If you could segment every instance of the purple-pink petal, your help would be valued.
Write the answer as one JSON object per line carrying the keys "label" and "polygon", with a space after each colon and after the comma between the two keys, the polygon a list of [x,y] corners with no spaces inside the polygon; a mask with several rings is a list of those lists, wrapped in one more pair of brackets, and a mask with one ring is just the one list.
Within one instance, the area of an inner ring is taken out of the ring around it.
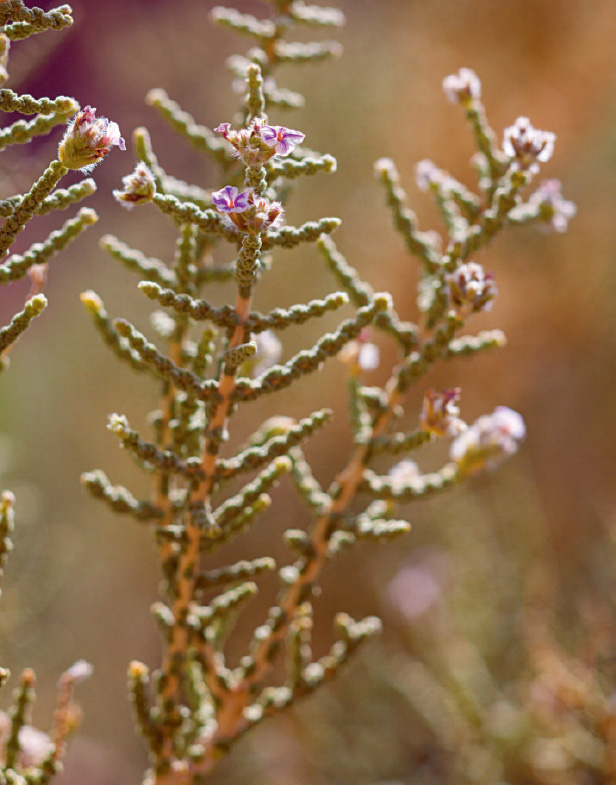
{"label": "purple-pink petal", "polygon": [[276,144],[278,137],[278,128],[272,126],[266,125],[261,128],[260,133],[261,138],[263,142],[269,146],[273,146]]}
{"label": "purple-pink petal", "polygon": [[231,127],[229,123],[222,123],[218,126],[213,130],[222,134],[226,137],[228,134]]}
{"label": "purple-pink petal", "polygon": [[248,208],[249,204],[249,196],[248,192],[241,192],[236,196],[235,201],[235,212],[244,212]]}
{"label": "purple-pink petal", "polygon": [[301,132],[294,130],[286,128],[281,128],[281,134],[284,139],[294,145],[301,144],[305,138],[305,134]]}
{"label": "purple-pink petal", "polygon": [[231,213],[240,213],[245,211],[248,206],[248,192],[239,192],[236,187],[228,185],[216,192],[212,193],[212,202],[215,208],[222,212]]}
{"label": "purple-pink petal", "polygon": [[261,128],[260,135],[263,142],[270,147],[274,147],[276,153],[285,156],[289,154],[295,146],[301,143],[304,139],[305,135],[298,131],[281,126],[270,126],[266,125]]}

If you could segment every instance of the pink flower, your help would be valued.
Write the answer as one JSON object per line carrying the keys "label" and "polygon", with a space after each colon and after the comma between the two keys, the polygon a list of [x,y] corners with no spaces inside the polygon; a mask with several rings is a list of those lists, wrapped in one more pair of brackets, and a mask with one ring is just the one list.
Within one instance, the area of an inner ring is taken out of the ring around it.
{"label": "pink flower", "polygon": [[555,133],[544,131],[534,128],[527,117],[518,117],[513,125],[505,129],[504,136],[503,149],[507,156],[514,160],[520,169],[535,173],[539,168],[536,162],[546,162],[551,158],[554,149]]}
{"label": "pink flower", "polygon": [[264,125],[263,119],[255,118],[248,127],[237,131],[232,129],[230,123],[221,123],[214,130],[222,134],[225,139],[234,149],[234,154],[241,159],[249,166],[265,163],[277,154],[284,156],[288,155],[306,136],[300,132],[292,130],[282,126],[274,126]]}
{"label": "pink flower", "polygon": [[213,130],[222,134],[224,138],[228,140],[230,135],[231,129],[230,123],[222,123]]}
{"label": "pink flower", "polygon": [[120,135],[118,124],[103,117],[96,118],[95,109],[87,105],[84,110],[78,113],[68,125],[58,149],[58,157],[66,168],[88,172],[109,153],[112,147],[116,145],[122,150],[126,150],[124,140]]}
{"label": "pink flower", "polygon": [[252,188],[241,192],[234,186],[226,186],[220,190],[212,194],[212,201],[216,209],[223,214],[225,223],[231,230],[243,232],[249,234],[263,234],[268,230],[275,230],[283,223],[284,210],[280,202],[272,201],[257,195]]}
{"label": "pink flower", "polygon": [[274,148],[275,153],[285,156],[289,155],[295,147],[303,142],[306,134],[281,126],[276,126],[264,125],[260,130],[261,140],[268,146]]}
{"label": "pink flower", "polygon": [[449,289],[450,300],[456,306],[472,312],[486,311],[490,309],[498,290],[495,284],[491,273],[486,273],[481,265],[472,261],[460,265],[452,274],[445,276]]}
{"label": "pink flower", "polygon": [[229,185],[216,192],[212,193],[212,201],[215,208],[220,212],[229,214],[234,213],[241,213],[247,210],[249,205],[249,195],[247,191],[239,192],[238,188]]}
{"label": "pink flower", "polygon": [[504,406],[498,406],[493,413],[479,418],[453,441],[450,450],[450,458],[457,463],[460,473],[467,476],[475,473],[484,468],[492,468],[508,456],[514,454],[517,450],[519,442],[524,438],[526,431],[524,422],[520,414]]}

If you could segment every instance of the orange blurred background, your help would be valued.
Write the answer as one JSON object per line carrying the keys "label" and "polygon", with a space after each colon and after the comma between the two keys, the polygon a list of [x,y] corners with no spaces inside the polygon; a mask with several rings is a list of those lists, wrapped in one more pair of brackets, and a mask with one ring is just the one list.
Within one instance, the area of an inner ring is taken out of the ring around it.
{"label": "orange blurred background", "polygon": [[[377,290],[391,290],[401,315],[414,319],[416,268],[393,229],[371,166],[379,156],[393,157],[423,229],[440,228],[435,208],[414,184],[414,163],[428,157],[472,187],[472,142],[461,111],[447,101],[440,88],[443,77],[467,65],[479,74],[490,122],[498,135],[521,114],[537,127],[557,133],[556,153],[541,175],[561,179],[565,196],[577,203],[578,213],[564,236],[528,228],[508,231],[477,258],[495,276],[500,292],[493,309],[470,325],[471,331],[499,326],[507,333],[508,346],[499,352],[439,367],[424,386],[462,387],[462,416],[469,422],[502,403],[524,414],[529,434],[520,454],[489,477],[480,477],[444,497],[404,508],[414,526],[410,536],[394,545],[363,547],[331,564],[317,612],[318,654],[326,652],[332,614],[343,609],[357,617],[375,613],[385,617],[384,637],[361,654],[384,671],[395,669],[393,650],[415,651],[427,620],[404,619],[385,587],[408,565],[444,563],[440,593],[465,593],[468,617],[486,641],[500,625],[511,632],[530,581],[545,578],[550,602],[576,644],[578,608],[607,595],[613,579],[611,534],[616,523],[615,293],[616,7],[612,0],[345,0],[346,27],[326,34],[342,41],[345,55],[339,60],[280,70],[277,82],[305,94],[306,108],[269,119],[305,131],[309,147],[337,157],[338,172],[301,181],[287,213],[291,224],[331,214],[344,220],[335,237],[339,248]],[[95,677],[80,689],[86,719],[70,753],[63,784],[126,785],[139,781],[146,757],[133,732],[125,687],[126,665],[135,658],[157,666],[160,648],[148,608],[156,598],[157,566],[149,532],[86,497],[79,483],[80,472],[98,468],[144,497],[149,486],[104,426],[109,412],[125,413],[134,427],[146,428],[146,413],[157,406],[154,386],[118,364],[103,345],[78,300],[81,290],[95,289],[112,315],[130,318],[147,332],[149,305],[136,289],[137,280],[97,247],[97,238],[108,232],[154,256],[171,259],[175,236],[170,224],[149,207],[126,213],[110,195],[133,166],[131,129],[146,124],[165,171],[207,187],[219,186],[215,167],[173,134],[143,99],[150,88],[162,87],[200,122],[212,128],[231,119],[238,103],[224,59],[247,48],[247,40],[208,24],[209,0],[73,0],[76,25],[69,31],[50,33],[13,46],[8,87],[37,96],[70,94],[119,124],[130,152],[114,151],[94,173],[99,192],[86,203],[98,211],[101,221],[50,265],[47,295],[51,304],[15,348],[0,387],[0,483],[17,494],[17,533],[4,584],[1,661],[13,669],[33,665],[41,682],[37,724],[47,725],[56,675],[81,656],[95,664]],[[295,785],[302,783],[432,782],[413,777],[426,732],[414,719],[393,709],[389,690],[375,688],[361,700],[362,665],[285,717],[266,723],[225,759],[214,782]],[[237,418],[237,442],[274,412],[299,417],[323,405],[336,407],[336,420],[307,448],[325,482],[343,465],[348,448],[343,366],[331,360],[323,373],[275,399],[249,405]],[[335,287],[314,248],[279,254],[256,299],[260,310],[323,296]],[[270,515],[224,555],[289,557],[280,543],[283,529],[308,520],[289,483],[283,482]],[[5,193],[27,189],[56,151],[60,128],[47,139],[3,156]],[[262,598],[240,619],[233,658],[274,597],[275,580],[265,579]],[[22,306],[26,283],[0,291],[1,324]],[[284,334],[285,357],[316,340],[318,324]],[[16,251],[41,238],[63,219],[54,215],[34,221]],[[237,1],[238,10],[266,16],[270,4]],[[336,732],[338,754],[327,757],[325,737]],[[412,416],[419,407],[424,387],[408,396]],[[368,381],[384,381],[384,371],[375,371]],[[383,343],[384,362],[394,356]]]}

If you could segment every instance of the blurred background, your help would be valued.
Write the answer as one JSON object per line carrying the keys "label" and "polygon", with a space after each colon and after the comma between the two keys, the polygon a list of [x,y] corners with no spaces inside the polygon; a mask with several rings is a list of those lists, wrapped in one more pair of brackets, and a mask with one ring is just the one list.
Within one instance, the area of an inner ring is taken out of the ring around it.
{"label": "blurred background", "polygon": [[[338,173],[303,179],[288,209],[290,224],[332,214],[344,221],[335,238],[339,247],[376,290],[391,290],[400,313],[411,320],[415,313],[416,266],[395,234],[371,166],[379,156],[393,157],[423,229],[441,229],[433,204],[414,186],[414,164],[427,157],[473,187],[471,138],[459,108],[449,104],[441,90],[442,78],[466,65],[478,72],[490,121],[498,135],[520,115],[557,134],[556,152],[541,176],[558,177],[579,211],[564,236],[527,228],[506,233],[476,259],[495,275],[500,293],[491,312],[471,322],[470,330],[501,327],[509,337],[506,349],[436,370],[408,400],[417,411],[425,387],[462,387],[462,415],[468,423],[502,403],[524,414],[529,434],[520,452],[494,474],[481,476],[448,494],[404,508],[414,530],[395,545],[360,547],[330,565],[317,609],[317,654],[326,653],[334,612],[382,616],[386,629],[337,680],[281,717],[264,723],[224,760],[212,781],[234,785],[361,785],[369,783],[616,783],[611,750],[615,644],[614,583],[616,383],[616,220],[616,7],[612,0],[339,0],[348,22],[342,30],[326,32],[345,47],[342,59],[278,71],[278,83],[304,93],[306,108],[269,119],[305,131],[309,147],[337,157]],[[135,289],[138,281],[97,247],[97,238],[108,232],[158,258],[172,259],[175,233],[152,207],[126,212],[110,196],[133,166],[130,138],[135,126],[148,126],[161,164],[168,172],[207,187],[218,185],[214,167],[173,134],[143,99],[150,88],[162,87],[201,123],[213,127],[232,118],[238,104],[224,60],[247,49],[247,41],[209,24],[210,0],[73,0],[76,23],[70,30],[35,37],[12,48],[9,87],[38,96],[69,94],[120,124],[129,151],[114,151],[94,173],[99,192],[86,203],[98,211],[101,221],[51,263],[46,291],[51,306],[18,343],[0,385],[0,484],[17,494],[17,533],[3,586],[0,661],[14,670],[34,666],[41,684],[35,723],[49,724],[56,676],[79,657],[94,663],[95,677],[79,688],[86,719],[70,750],[63,784],[124,785],[138,782],[147,760],[133,731],[125,687],[127,662],[137,658],[156,668],[160,648],[148,608],[157,597],[158,571],[150,533],[85,496],[79,474],[98,467],[145,498],[148,484],[105,427],[109,412],[125,413],[134,427],[146,428],[146,414],[157,405],[156,388],[117,363],[102,344],[78,299],[81,291],[94,288],[112,316],[125,316],[148,332],[149,302]],[[335,407],[337,418],[306,449],[324,483],[344,464],[349,445],[345,414],[345,368],[332,359],[322,373],[276,399],[250,405],[237,419],[237,442],[272,413],[301,416],[323,405]],[[256,304],[260,310],[323,296],[336,287],[313,248],[278,255],[276,274],[262,285]],[[287,557],[280,534],[306,515],[289,483],[281,483],[271,515],[224,555]],[[56,153],[61,128],[47,138],[2,156],[2,196],[26,190]],[[275,593],[275,579],[266,579],[252,617],[242,618],[228,656],[233,660]],[[0,290],[0,323],[5,324],[24,301],[27,282]],[[319,324],[284,333],[284,357],[314,342]],[[15,251],[45,237],[65,217],[56,214],[34,221]],[[269,4],[236,0],[237,9],[266,17]],[[384,366],[393,350],[383,343]],[[385,380],[377,369],[367,381]]]}

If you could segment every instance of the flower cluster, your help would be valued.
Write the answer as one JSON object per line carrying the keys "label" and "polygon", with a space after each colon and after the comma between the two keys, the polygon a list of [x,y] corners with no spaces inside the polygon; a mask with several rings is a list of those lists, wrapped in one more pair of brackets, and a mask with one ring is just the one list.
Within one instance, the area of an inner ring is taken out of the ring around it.
{"label": "flower cluster", "polygon": [[458,469],[461,475],[466,476],[473,474],[485,468],[493,468],[505,458],[517,452],[518,444],[525,436],[525,425],[521,415],[505,406],[498,406],[492,414],[480,416],[472,425],[462,432],[453,442],[450,449],[450,456],[458,465]]}
{"label": "flower cluster", "polygon": [[452,273],[446,276],[449,289],[450,302],[457,307],[469,312],[489,311],[498,291],[491,273],[486,273],[480,264],[473,262],[468,262],[461,265]]}
{"label": "flower cluster", "polygon": [[88,172],[109,153],[112,147],[116,145],[122,150],[126,150],[124,140],[121,136],[118,124],[109,120],[105,117],[96,118],[95,109],[87,105],[84,110],[77,113],[69,124],[59,145],[58,156],[63,165],[70,169]]}
{"label": "flower cluster", "polygon": [[518,117],[513,125],[505,129],[504,134],[503,150],[518,169],[535,174],[539,168],[537,162],[547,162],[552,156],[556,137],[554,133],[535,129],[527,117]]}
{"label": "flower cluster", "polygon": [[281,126],[273,126],[265,124],[261,118],[255,118],[246,129],[236,131],[232,129],[229,123],[222,123],[213,130],[222,134],[233,148],[236,155],[248,166],[252,166],[265,163],[275,155],[288,156],[296,146],[302,143],[305,137],[304,133]]}
{"label": "flower cluster", "polygon": [[212,194],[212,202],[216,210],[223,215],[229,228],[248,234],[257,234],[262,233],[269,229],[276,229],[281,225],[285,211],[279,201],[271,201],[264,197],[258,196],[253,188],[241,192],[237,187],[228,185]]}

